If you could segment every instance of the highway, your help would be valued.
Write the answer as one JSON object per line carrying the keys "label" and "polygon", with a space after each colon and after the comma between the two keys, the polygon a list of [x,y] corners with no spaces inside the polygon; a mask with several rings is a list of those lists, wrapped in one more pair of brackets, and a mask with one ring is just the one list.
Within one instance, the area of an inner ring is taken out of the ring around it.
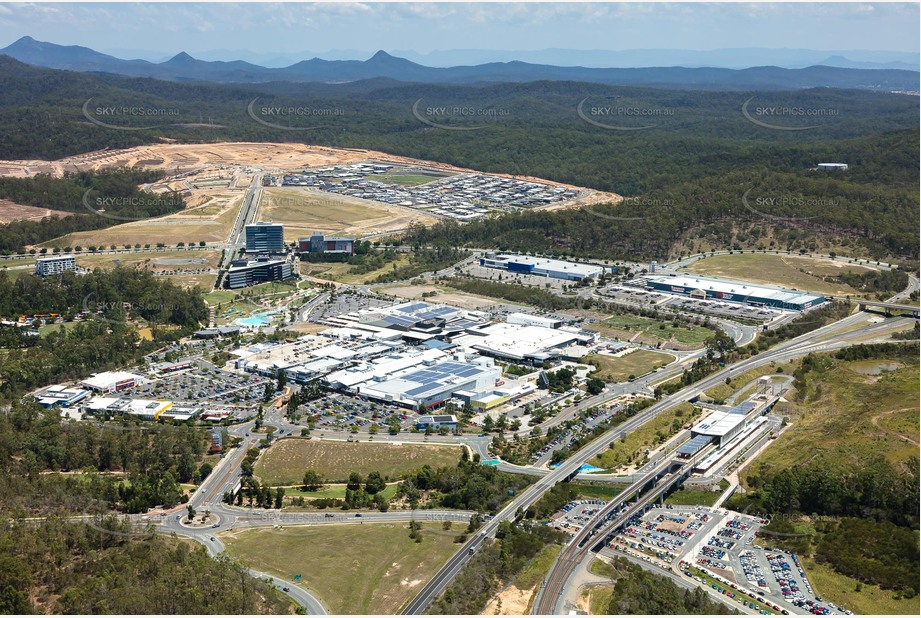
{"label": "highway", "polygon": [[838,335],[831,340],[814,343],[811,340],[863,321],[866,316],[858,313],[782,343],[772,349],[732,364],[677,392],[650,407],[586,445],[559,466],[523,491],[484,526],[479,534],[461,548],[404,609],[403,614],[422,614],[432,601],[440,595],[475,552],[484,538],[493,535],[502,521],[513,519],[519,509],[525,510],[555,484],[564,480],[591,458],[607,449],[610,441],[623,432],[629,433],[658,414],[715,386],[734,374],[739,374],[773,362],[783,362],[810,353],[830,351],[849,346],[854,339],[860,339],[876,332],[891,329],[892,325],[889,321],[857,329]]}
{"label": "highway", "polygon": [[596,544],[636,515],[645,511],[647,505],[661,495],[693,469],[703,452],[691,460],[684,462],[680,468],[659,480],[651,491],[645,494],[622,512],[614,515],[622,506],[649,483],[661,475],[675,463],[671,457],[667,457],[650,472],[609,502],[584,526],[574,536],[557,557],[538,592],[533,605],[533,613],[543,615],[553,614],[562,597],[570,577]]}

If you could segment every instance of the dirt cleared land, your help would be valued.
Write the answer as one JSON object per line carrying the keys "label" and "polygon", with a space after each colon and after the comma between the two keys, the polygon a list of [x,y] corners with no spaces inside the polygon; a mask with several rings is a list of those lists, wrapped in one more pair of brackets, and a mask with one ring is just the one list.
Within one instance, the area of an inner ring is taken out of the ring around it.
{"label": "dirt cleared land", "polygon": [[169,271],[185,269],[217,268],[217,264],[220,252],[216,251],[174,249],[161,251],[141,251],[134,253],[102,254],[98,255],[89,254],[76,256],[76,261],[79,266],[92,269],[96,267],[107,268],[112,268],[118,265],[126,267],[139,267],[143,269],[155,271]]}
{"label": "dirt cleared land", "polygon": [[[438,162],[410,158],[377,151],[360,149],[341,149],[293,143],[223,142],[210,144],[187,144],[163,143],[124,149],[110,149],[80,154],[54,161],[38,160],[0,160],[0,176],[27,177],[40,172],[61,176],[65,170],[94,170],[121,167],[168,170],[172,174],[192,174],[181,179],[167,180],[161,187],[176,190],[191,189],[184,181],[195,182],[207,177],[232,175],[227,168],[238,166],[249,166],[278,172],[313,167],[320,167],[369,160],[385,161],[432,168],[454,173],[479,171]],[[494,176],[568,187],[580,190],[580,195],[574,200],[550,206],[550,210],[621,201],[622,197],[616,194],[601,192],[529,176],[494,173]],[[251,177],[246,170],[235,170],[237,187],[244,187]]]}
{"label": "dirt cleared land", "polygon": [[463,448],[458,446],[355,442],[322,441],[297,438],[285,438],[276,442],[260,457],[255,467],[255,474],[266,483],[272,485],[292,485],[300,483],[306,470],[315,469],[325,481],[347,481],[352,470],[364,476],[375,470],[386,478],[396,479],[427,464],[434,468],[457,465]]}
{"label": "dirt cleared land", "polygon": [[[228,238],[239,208],[242,203],[243,193],[234,194],[225,194],[209,195],[210,201],[203,204],[210,204],[216,213],[208,216],[188,210],[163,217],[116,225],[110,228],[73,233],[45,242],[37,246],[54,247],[103,245],[107,247],[113,243],[120,247],[125,244],[153,244],[162,243],[172,248],[179,242],[198,244],[201,241],[213,243],[225,242]],[[218,209],[217,203],[222,201],[223,205]]]}
{"label": "dirt cleared land", "polygon": [[336,149],[292,143],[270,143],[224,142],[212,144],[158,144],[125,149],[102,150],[68,157],[55,161],[33,160],[0,161],[0,174],[21,177],[41,172],[61,176],[65,169],[72,171],[76,168],[81,171],[121,167],[189,171],[197,168],[218,165],[238,165],[288,169],[298,167],[325,166],[355,161],[374,156],[389,156],[371,151]]}
{"label": "dirt cleared land", "polygon": [[289,582],[298,574],[303,577],[298,583],[315,593],[332,614],[397,614],[458,548],[453,539],[461,530],[460,524],[454,524],[454,530],[444,531],[440,525],[423,524],[420,544],[409,539],[408,524],[350,524],[306,527],[289,527],[282,530],[251,530],[220,534],[231,555],[241,559],[255,569],[270,573]]}
{"label": "dirt cleared land", "polygon": [[407,229],[411,223],[432,224],[437,218],[413,210],[352,197],[316,191],[298,187],[284,188],[268,188],[264,190],[257,219],[285,224],[285,241],[294,241],[301,237],[309,236],[314,230],[330,234],[362,235]]}
{"label": "dirt cleared land", "polygon": [[406,285],[402,286],[380,287],[375,290],[385,294],[390,294],[410,300],[422,299],[422,293],[436,292],[434,296],[425,297],[426,302],[446,304],[469,310],[480,310],[497,304],[503,301],[495,299],[467,294],[445,286],[423,285]]}
{"label": "dirt cleared land", "polygon": [[37,221],[50,216],[57,216],[63,218],[73,214],[68,212],[18,204],[4,199],[0,199],[0,225],[9,223],[15,221]]}

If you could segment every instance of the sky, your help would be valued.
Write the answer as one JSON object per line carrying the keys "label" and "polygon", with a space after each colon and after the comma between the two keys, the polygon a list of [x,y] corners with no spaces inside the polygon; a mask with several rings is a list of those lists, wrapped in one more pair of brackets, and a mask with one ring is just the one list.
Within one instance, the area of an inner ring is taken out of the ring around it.
{"label": "sky", "polygon": [[0,3],[0,48],[23,36],[66,45],[83,45],[100,51],[147,50],[168,57],[180,51],[241,50],[290,53],[308,50],[320,53],[331,50],[412,50],[419,53],[451,49],[530,50],[557,48],[588,50],[665,49],[704,50],[741,47],[796,48],[820,50],[875,50],[917,52],[919,48],[919,3],[649,3],[405,3],[331,2],[291,4],[257,3]]}

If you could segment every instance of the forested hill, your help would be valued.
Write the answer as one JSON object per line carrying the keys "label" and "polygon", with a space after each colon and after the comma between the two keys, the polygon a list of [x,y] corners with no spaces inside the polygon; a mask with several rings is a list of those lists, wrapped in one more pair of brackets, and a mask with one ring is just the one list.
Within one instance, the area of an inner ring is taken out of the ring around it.
{"label": "forested hill", "polygon": [[[918,254],[918,99],[907,95],[827,88],[783,91],[722,92],[660,89],[555,81],[471,86],[408,84],[379,79],[340,84],[271,83],[254,85],[191,84],[41,69],[0,57],[0,159],[55,158],[88,151],[176,140],[189,142],[240,141],[298,142],[349,148],[366,148],[487,171],[534,176],[640,198],[627,209],[621,207],[611,219],[585,212],[511,215],[498,222],[450,232],[448,237],[471,244],[602,257],[663,258],[680,247],[706,243],[753,248],[853,247],[859,253],[915,259]],[[104,109],[122,106],[169,111],[159,119],[105,116]],[[825,175],[813,170],[819,162],[848,162],[849,170]],[[274,109],[303,109],[307,115],[272,115]],[[111,125],[147,127],[133,131],[102,126],[97,121]]]}

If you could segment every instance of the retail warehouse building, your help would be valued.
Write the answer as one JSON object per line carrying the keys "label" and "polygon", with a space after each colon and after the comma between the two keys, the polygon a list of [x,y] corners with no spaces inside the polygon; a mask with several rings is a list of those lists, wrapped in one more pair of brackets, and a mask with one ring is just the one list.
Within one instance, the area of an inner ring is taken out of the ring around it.
{"label": "retail warehouse building", "polygon": [[488,254],[480,260],[480,266],[499,269],[518,274],[524,274],[576,281],[581,281],[586,278],[597,278],[606,270],[603,266],[541,258],[531,256],[501,255]]}
{"label": "retail warehouse building", "polygon": [[783,288],[730,280],[687,275],[677,276],[644,276],[645,285],[650,289],[662,292],[685,295],[692,298],[731,302],[760,307],[767,307],[785,310],[803,311],[819,305],[827,300],[824,295]]}

